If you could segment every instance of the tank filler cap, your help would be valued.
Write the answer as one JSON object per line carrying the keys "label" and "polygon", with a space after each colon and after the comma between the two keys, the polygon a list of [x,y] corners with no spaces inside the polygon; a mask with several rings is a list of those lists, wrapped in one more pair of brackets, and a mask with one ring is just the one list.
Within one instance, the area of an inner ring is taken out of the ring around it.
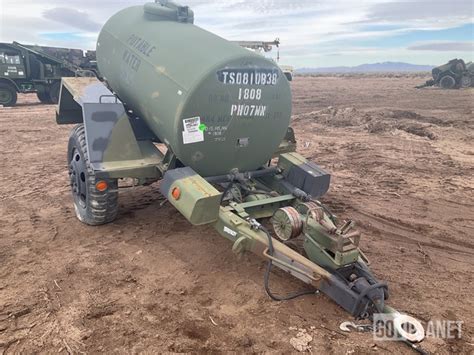
{"label": "tank filler cap", "polygon": [[146,3],[144,6],[144,11],[145,15],[149,20],[160,21],[173,21],[185,23],[194,23],[194,14],[192,10],[187,6],[182,6],[175,3],[171,1],[165,0],[157,0],[153,3]]}

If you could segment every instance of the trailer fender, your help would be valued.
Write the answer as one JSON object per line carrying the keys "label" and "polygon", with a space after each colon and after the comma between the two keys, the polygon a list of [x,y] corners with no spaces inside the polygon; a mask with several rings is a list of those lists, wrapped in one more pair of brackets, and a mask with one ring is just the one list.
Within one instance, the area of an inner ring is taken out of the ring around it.
{"label": "trailer fender", "polygon": [[152,140],[136,134],[129,117],[121,101],[96,78],[77,77],[79,78],[63,78],[62,82],[56,114],[56,120],[58,124],[84,124],[87,147],[91,167],[98,178],[121,178],[128,177],[142,179],[157,179],[161,176],[156,166],[163,160],[163,155],[154,145]]}

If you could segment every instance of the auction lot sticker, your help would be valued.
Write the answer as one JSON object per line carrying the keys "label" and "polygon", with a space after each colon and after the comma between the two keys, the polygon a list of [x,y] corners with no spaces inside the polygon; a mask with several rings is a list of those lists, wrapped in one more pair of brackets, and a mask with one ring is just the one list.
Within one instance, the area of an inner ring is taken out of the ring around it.
{"label": "auction lot sticker", "polygon": [[200,117],[194,117],[192,118],[183,119],[183,127],[184,129],[182,133],[183,135],[183,144],[188,144],[200,142],[204,141],[204,131],[201,124]]}

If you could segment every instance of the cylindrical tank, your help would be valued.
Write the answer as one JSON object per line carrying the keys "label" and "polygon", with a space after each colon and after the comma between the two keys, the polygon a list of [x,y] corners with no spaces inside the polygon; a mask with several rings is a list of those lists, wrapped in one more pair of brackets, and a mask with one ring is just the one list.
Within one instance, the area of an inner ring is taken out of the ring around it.
{"label": "cylindrical tank", "polygon": [[100,72],[111,88],[129,109],[144,120],[161,141],[167,145],[184,165],[192,167],[197,173],[206,176],[225,174],[235,168],[242,172],[257,169],[270,159],[285,135],[291,116],[291,93],[289,84],[276,63],[200,28],[193,24],[193,13],[186,7],[179,7],[173,4],[149,3],[143,6],[136,6],[125,9],[110,18],[101,31],[97,44],[97,59]]}

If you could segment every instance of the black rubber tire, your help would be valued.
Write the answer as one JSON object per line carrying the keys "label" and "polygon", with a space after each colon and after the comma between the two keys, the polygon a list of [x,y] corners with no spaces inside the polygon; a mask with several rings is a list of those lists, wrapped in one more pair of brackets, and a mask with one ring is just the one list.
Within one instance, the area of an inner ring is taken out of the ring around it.
{"label": "black rubber tire", "polygon": [[456,87],[456,82],[455,78],[450,75],[446,75],[442,77],[439,82],[440,87],[444,89],[452,89]]}
{"label": "black rubber tire", "polygon": [[471,87],[473,84],[473,78],[470,77],[472,76],[466,75],[465,75],[461,77],[461,87],[466,88]]}
{"label": "black rubber tire", "polygon": [[70,182],[76,215],[79,220],[84,223],[90,225],[100,225],[112,222],[116,219],[118,208],[118,179],[100,179],[107,182],[108,188],[104,191],[98,191],[95,186],[96,182],[96,177],[94,172],[91,167],[89,160],[85,135],[84,125],[80,124],[73,129],[70,135],[68,146],[68,161]]}
{"label": "black rubber tire", "polygon": [[50,99],[49,94],[46,92],[37,92],[37,97],[40,101],[42,103],[46,104],[50,104],[52,103]]}
{"label": "black rubber tire", "polygon": [[6,83],[0,83],[0,105],[2,105],[5,107],[10,107],[15,106],[15,105],[17,101],[17,93],[16,89],[13,85]]}
{"label": "black rubber tire", "polygon": [[59,100],[60,82],[58,81],[56,82],[55,82],[49,87],[48,91],[49,99],[52,104],[57,104]]}

